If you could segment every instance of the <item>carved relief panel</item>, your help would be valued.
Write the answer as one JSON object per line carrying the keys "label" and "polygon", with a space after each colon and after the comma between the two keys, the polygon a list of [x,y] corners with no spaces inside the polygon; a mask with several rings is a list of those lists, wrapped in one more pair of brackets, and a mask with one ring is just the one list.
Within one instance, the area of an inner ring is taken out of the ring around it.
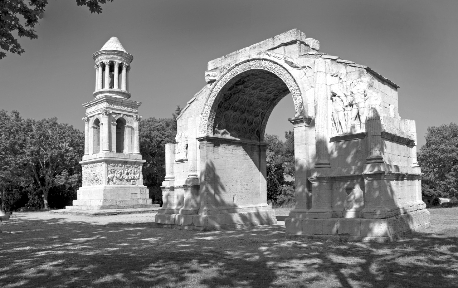
{"label": "carved relief panel", "polygon": [[343,65],[331,65],[331,73],[328,78],[328,84],[330,88],[331,111],[331,120],[332,126],[331,135],[336,135],[363,132],[367,115],[368,99],[373,92],[372,88],[375,80],[370,76],[354,69],[355,71],[348,72]]}
{"label": "carved relief panel", "polygon": [[82,165],[82,186],[88,186],[103,185],[103,164],[101,163],[96,163],[92,164]]}
{"label": "carved relief panel", "polygon": [[141,180],[141,175],[142,171],[140,165],[123,164],[119,163],[113,163],[108,164],[107,183],[109,185],[143,185],[138,181]]}

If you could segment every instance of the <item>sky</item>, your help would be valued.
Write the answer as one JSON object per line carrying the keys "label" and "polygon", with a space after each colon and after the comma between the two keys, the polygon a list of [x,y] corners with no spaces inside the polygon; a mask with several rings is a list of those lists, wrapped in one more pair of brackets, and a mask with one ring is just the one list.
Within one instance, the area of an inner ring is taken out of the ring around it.
{"label": "sky", "polygon": [[[60,1],[50,0],[44,16],[36,28],[38,39],[19,39],[26,52],[21,55],[9,54],[0,61],[0,109],[19,111],[23,117],[39,119],[54,117],[83,131],[84,103],[92,100],[95,84],[95,72],[92,54],[100,49],[110,37],[117,36],[126,50],[134,56],[129,77],[129,82],[132,99],[143,103],[139,111],[143,117],[170,118],[177,105],[182,107],[205,85],[204,74],[209,61],[294,28],[301,30],[309,37],[319,40],[323,52],[370,67],[399,85],[399,111],[402,118],[416,120],[419,148],[424,144],[427,127],[457,122],[458,97],[456,91],[458,80],[458,0],[301,0],[297,1],[243,0],[220,1],[216,0],[160,0],[116,0],[103,6],[103,14],[91,14],[86,7],[78,7],[75,0]],[[281,135],[293,126],[286,120],[295,115],[292,97],[285,97],[274,110],[268,122],[267,133]]]}

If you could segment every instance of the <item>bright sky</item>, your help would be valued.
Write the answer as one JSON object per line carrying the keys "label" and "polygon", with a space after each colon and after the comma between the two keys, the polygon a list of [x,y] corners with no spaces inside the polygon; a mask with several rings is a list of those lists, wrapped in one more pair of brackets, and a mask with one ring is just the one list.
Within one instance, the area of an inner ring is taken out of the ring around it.
{"label": "bright sky", "polygon": [[[112,36],[118,37],[126,50],[134,56],[130,74],[130,90],[133,100],[141,101],[140,114],[144,117],[170,117],[177,105],[184,107],[187,101],[205,85],[204,74],[208,61],[294,28],[321,42],[321,51],[368,66],[399,85],[399,106],[401,117],[416,120],[419,146],[423,145],[427,127],[457,122],[458,98],[455,91],[458,80],[458,0],[379,0],[375,1],[361,0],[270,1],[236,0],[226,1],[120,0],[104,5],[102,15],[90,14],[87,8],[77,6],[75,0],[60,1],[50,0],[45,14],[36,30],[39,38],[34,40],[20,39],[26,52],[21,56],[10,54],[0,62],[0,109],[19,111],[23,117],[38,119],[57,116],[62,121],[83,130],[84,109],[81,104],[91,100],[95,82],[95,73],[92,55]],[[280,135],[293,128],[286,118],[294,116],[292,98],[284,98],[275,109],[269,121],[267,133]]]}

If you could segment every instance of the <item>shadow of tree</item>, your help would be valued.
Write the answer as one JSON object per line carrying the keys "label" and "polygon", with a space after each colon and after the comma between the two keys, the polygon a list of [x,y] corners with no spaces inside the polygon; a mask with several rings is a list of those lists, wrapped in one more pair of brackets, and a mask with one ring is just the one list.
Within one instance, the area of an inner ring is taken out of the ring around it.
{"label": "shadow of tree", "polygon": [[114,222],[104,225],[98,225],[90,221],[73,221],[71,216],[58,215],[41,220],[22,212],[2,228],[10,233],[0,233],[0,287],[217,287],[458,287],[458,237],[430,229],[393,243],[348,243],[286,238],[282,225],[267,226],[231,231],[220,231],[202,232],[172,229],[159,229],[152,223],[128,223]]}

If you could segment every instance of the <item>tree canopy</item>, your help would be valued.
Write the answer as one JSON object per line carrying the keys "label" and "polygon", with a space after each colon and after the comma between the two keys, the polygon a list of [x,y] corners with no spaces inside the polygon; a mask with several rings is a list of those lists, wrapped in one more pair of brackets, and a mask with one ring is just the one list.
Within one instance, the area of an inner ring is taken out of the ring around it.
{"label": "tree canopy", "polygon": [[[18,41],[17,37],[26,37],[31,39],[35,39],[38,37],[34,28],[42,17],[48,4],[48,0],[31,0],[27,1],[23,0],[2,0],[0,3],[0,50],[0,59],[6,57],[6,53],[4,51],[16,54],[23,54],[24,50]],[[114,0],[76,0],[77,6],[84,6],[88,7],[91,13],[101,13],[102,9],[101,4],[105,4],[107,2],[111,2]]]}
{"label": "tree canopy", "polygon": [[429,127],[426,136],[426,144],[422,146],[418,154],[418,160],[422,170],[422,191],[425,196],[436,196],[449,197],[458,196],[458,125],[454,123],[447,125],[442,125],[438,127]]}

